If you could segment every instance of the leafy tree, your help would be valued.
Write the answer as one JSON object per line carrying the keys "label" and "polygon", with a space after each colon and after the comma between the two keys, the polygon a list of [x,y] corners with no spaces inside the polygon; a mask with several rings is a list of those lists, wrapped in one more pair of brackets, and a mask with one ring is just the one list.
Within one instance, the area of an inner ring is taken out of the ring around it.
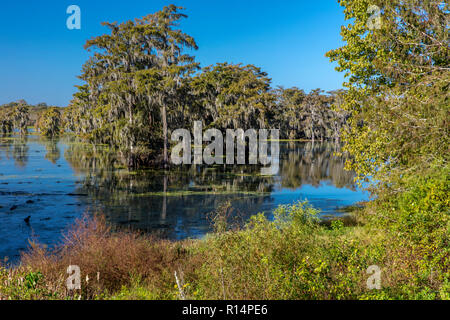
{"label": "leafy tree", "polygon": [[43,135],[49,137],[53,137],[59,135],[61,131],[61,116],[60,112],[57,107],[52,107],[47,109],[43,112],[41,114],[37,120],[36,125],[36,129]]}
{"label": "leafy tree", "polygon": [[316,137],[323,141],[327,135],[329,121],[328,121],[331,116],[332,109],[331,108],[331,101],[329,97],[323,95],[321,89],[317,89],[310,92],[305,98],[303,102],[304,105],[303,110],[304,117],[303,124],[305,128],[306,136],[314,142]]}
{"label": "leafy tree", "polygon": [[296,139],[306,138],[314,141],[318,139],[322,141],[333,138],[339,141],[339,131],[345,125],[346,119],[345,113],[339,108],[332,108],[337,100],[337,96],[333,94],[325,95],[322,90],[318,89],[314,90],[307,94],[302,90],[294,87],[286,89],[282,88],[278,88],[273,92],[276,96],[276,105],[273,114],[273,126],[280,128],[283,138]]}
{"label": "leafy tree", "polygon": [[187,16],[177,11],[183,8],[170,5],[162,10],[139,19],[120,24],[114,23],[102,23],[111,29],[111,34],[97,37],[87,42],[85,48],[94,51],[94,55],[84,64],[82,78],[87,83],[74,98],[73,105],[80,110],[76,114],[85,119],[81,124],[81,130],[86,131],[94,141],[105,142],[119,147],[127,158],[130,166],[136,166],[139,152],[150,153],[152,148],[158,148],[160,138],[162,135],[163,153],[163,163],[168,163],[168,137],[170,112],[176,112],[180,106],[180,95],[183,91],[185,79],[198,68],[198,64],[194,62],[194,58],[183,52],[187,49],[198,49],[194,39],[176,28],[178,21]]}
{"label": "leafy tree", "polygon": [[341,127],[343,123],[336,124],[337,119],[342,120],[331,108],[334,99],[317,90],[307,95],[297,88],[272,90],[270,86],[271,80],[265,72],[253,65],[220,63],[204,68],[200,73],[193,75],[199,68],[192,55],[186,54],[186,49],[198,49],[194,39],[176,28],[180,20],[186,16],[178,11],[182,8],[171,5],[160,11],[135,20],[122,23],[102,23],[110,29],[110,33],[88,40],[85,47],[93,54],[83,66],[81,78],[86,84],[79,87],[69,107],[64,111],[63,120],[65,129],[93,142],[109,144],[117,149],[130,167],[149,164],[155,160],[166,165],[168,161],[168,136],[171,129],[191,126],[195,120],[203,120],[206,126],[213,126],[220,129],[233,128],[274,128],[287,129],[290,137],[317,139],[323,140],[337,136],[336,129]]}
{"label": "leafy tree", "polygon": [[[393,0],[341,0],[346,19],[351,21],[349,25],[342,28],[341,34],[346,44],[342,47],[327,53],[331,60],[339,62],[337,70],[346,72],[348,79],[345,85],[348,90],[342,107],[350,113],[350,126],[344,129],[345,149],[352,154],[353,160],[349,162],[349,167],[356,170],[361,179],[372,177],[394,191],[402,191],[394,182],[405,173],[421,172],[431,164],[448,162],[449,134],[448,130],[449,82],[449,64],[448,19],[449,5],[444,2],[411,0],[407,1]],[[371,4],[377,5],[382,11],[380,28],[372,28],[368,22],[371,13],[368,9]]]}
{"label": "leafy tree", "polygon": [[13,125],[12,116],[10,110],[5,107],[1,108],[0,109],[0,133],[4,135],[4,134],[8,134],[12,132],[13,130]]}
{"label": "leafy tree", "polygon": [[82,86],[77,86],[78,90],[74,95],[70,105],[64,109],[62,117],[64,129],[69,132],[75,133],[77,135],[83,136],[84,138],[88,138],[88,131],[95,127],[93,122],[97,120],[92,118],[92,113],[90,112],[89,101],[89,94],[87,84]]}
{"label": "leafy tree", "polygon": [[[329,93],[333,102],[332,109],[332,114],[331,119],[329,119],[332,135],[336,143],[339,143],[341,140],[341,133],[347,124],[349,115],[348,113],[343,107],[346,91],[341,89],[342,90],[338,90],[330,91]],[[331,135],[328,135],[328,138],[331,138]]]}
{"label": "leafy tree", "polygon": [[192,82],[192,88],[200,104],[200,109],[206,123],[210,124],[219,128],[226,128],[230,126],[237,128],[264,128],[268,126],[269,115],[275,97],[270,93],[270,80],[267,74],[253,65],[249,65],[243,66],[240,64],[235,65],[226,63],[218,63],[218,64],[204,68],[201,73],[194,78]]}
{"label": "leafy tree", "polygon": [[13,108],[12,115],[12,119],[14,126],[17,130],[19,130],[20,134],[23,135],[27,134],[27,129],[29,121],[29,108],[26,104],[20,103],[18,105]]}
{"label": "leafy tree", "polygon": [[304,129],[302,119],[304,117],[303,110],[303,103],[306,95],[304,91],[296,87],[284,89],[282,86],[273,91],[276,97],[275,111],[274,113],[273,122],[276,127],[280,129],[282,136],[290,139],[303,138],[303,133]]}

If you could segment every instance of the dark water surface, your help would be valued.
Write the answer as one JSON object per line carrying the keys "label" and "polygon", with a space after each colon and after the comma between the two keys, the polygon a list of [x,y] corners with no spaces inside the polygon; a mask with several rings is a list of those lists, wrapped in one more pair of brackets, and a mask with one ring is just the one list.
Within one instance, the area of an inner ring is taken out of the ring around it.
{"label": "dark water surface", "polygon": [[[118,226],[125,226],[156,233],[171,239],[198,238],[210,231],[210,224],[206,215],[227,201],[231,201],[235,213],[244,219],[261,211],[269,215],[278,205],[307,200],[320,211],[323,217],[343,214],[341,208],[368,199],[367,194],[357,189],[353,183],[354,174],[344,170],[344,158],[334,156],[335,147],[331,144],[290,142],[281,143],[280,169],[278,175],[271,177],[261,176],[259,166],[240,166],[180,167],[168,172],[153,170],[143,170],[132,172],[120,166],[114,153],[105,146],[94,146],[81,143],[72,137],[65,137],[58,140],[50,140],[34,135],[23,138],[14,136],[0,138],[0,260],[8,256],[11,261],[17,261],[21,251],[28,247],[29,239],[35,239],[41,243],[52,245],[61,240],[61,233],[85,212],[103,212],[109,221]],[[31,215],[29,224],[23,220]]]}

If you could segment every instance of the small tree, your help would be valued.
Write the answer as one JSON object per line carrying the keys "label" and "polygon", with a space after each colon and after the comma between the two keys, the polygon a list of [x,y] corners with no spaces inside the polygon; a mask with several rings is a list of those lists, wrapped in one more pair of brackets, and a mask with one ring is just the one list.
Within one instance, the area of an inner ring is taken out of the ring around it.
{"label": "small tree", "polygon": [[13,124],[11,112],[7,109],[6,108],[0,110],[0,134],[8,134],[12,132],[13,130]]}
{"label": "small tree", "polygon": [[29,122],[29,107],[26,105],[21,103],[15,107],[14,108],[12,112],[12,118],[14,126],[17,130],[19,130],[20,134],[23,135],[27,134],[27,129]]}
{"label": "small tree", "polygon": [[59,135],[61,131],[61,115],[57,107],[53,107],[44,111],[39,117],[36,123],[36,129],[43,135],[49,137],[53,137]]}

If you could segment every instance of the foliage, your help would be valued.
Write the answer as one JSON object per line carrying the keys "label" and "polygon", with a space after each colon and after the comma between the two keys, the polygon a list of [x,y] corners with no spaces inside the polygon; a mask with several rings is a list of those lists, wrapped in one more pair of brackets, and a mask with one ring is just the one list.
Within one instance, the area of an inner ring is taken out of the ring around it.
{"label": "foliage", "polygon": [[[285,96],[281,88],[275,91],[271,89],[269,76],[259,68],[253,65],[221,63],[207,67],[196,73],[200,66],[186,50],[198,49],[195,40],[190,36],[175,28],[181,20],[187,16],[179,12],[182,8],[170,5],[157,12],[135,20],[122,23],[102,23],[110,29],[110,34],[99,36],[88,41],[84,47],[93,53],[83,67],[81,78],[86,84],[79,87],[71,103],[64,113],[65,129],[95,142],[108,144],[119,150],[126,159],[129,167],[143,166],[156,159],[167,165],[168,160],[168,136],[171,130],[192,127],[194,120],[202,120],[207,128],[211,126],[223,130],[227,128],[279,128],[285,122],[291,121],[290,116],[285,114]],[[298,106],[294,104],[293,108],[302,108],[301,124],[290,125],[291,129],[299,131],[292,136],[324,140],[328,138],[337,138],[339,130],[346,120],[331,109],[333,98],[324,95],[318,89],[305,97],[305,106]]]}
{"label": "foliage", "polygon": [[[319,90],[306,94],[298,88],[270,90],[270,78],[256,66],[220,64],[206,68],[201,73],[191,77],[197,66],[192,57],[181,54],[183,46],[197,48],[192,38],[171,28],[182,16],[173,5],[135,22],[108,25],[112,34],[91,39],[86,46],[101,49],[86,63],[83,76],[88,84],[81,87],[66,115],[68,129],[134,151],[136,147],[145,151],[155,146],[142,141],[153,135],[166,139],[170,124],[190,122],[184,118],[186,109],[195,117],[220,126],[279,126],[297,138],[299,132],[312,139],[337,136],[336,132],[342,130],[346,148],[352,157],[348,165],[358,173],[360,180],[372,179],[376,198],[364,208],[353,213],[359,225],[348,227],[341,221],[332,221],[329,226],[319,221],[316,210],[303,203],[279,207],[271,220],[262,214],[254,216],[241,229],[229,225],[229,204],[220,207],[212,218],[216,232],[198,241],[169,242],[136,233],[121,231],[113,232],[98,216],[91,221],[81,220],[66,236],[66,242],[54,251],[36,245],[23,257],[21,266],[10,271],[0,269],[0,298],[27,299],[72,298],[64,288],[65,270],[69,264],[78,263],[86,280],[78,297],[86,299],[177,299],[180,292],[191,299],[450,299],[450,232],[448,142],[448,81],[449,77],[448,4],[429,1],[339,0],[350,23],[341,29],[345,46],[327,54],[348,77],[347,89],[325,97]],[[367,288],[367,268],[372,265],[380,266],[382,287],[379,291]],[[370,4],[377,4],[382,10],[381,28],[370,28]],[[176,282],[174,272],[180,276],[181,284]],[[88,280],[100,272],[98,280]]]}
{"label": "foliage", "polygon": [[245,129],[254,128],[267,128],[274,97],[270,92],[270,80],[265,72],[261,71],[261,69],[251,65],[242,66],[241,64],[236,65],[225,63],[220,63],[205,68],[192,80],[191,87],[194,92],[196,101],[201,105],[199,107],[205,123],[219,129],[234,128],[241,128]]}
{"label": "foliage", "polygon": [[61,120],[61,116],[60,112],[57,107],[53,107],[47,109],[41,113],[36,122],[36,129],[43,135],[49,137],[53,137],[59,135],[62,130]]}
{"label": "foliage", "polygon": [[22,268],[14,270],[10,270],[0,267],[0,300],[8,299],[11,300],[28,300],[45,299],[50,300],[59,298],[58,292],[48,288],[43,275],[40,271],[35,272],[30,269]]}
{"label": "foliage", "polygon": [[70,110],[71,116],[79,121],[73,121],[68,125],[73,132],[82,131],[95,142],[108,143],[117,147],[128,156],[130,166],[136,166],[139,160],[136,156],[140,149],[149,153],[158,144],[163,144],[163,151],[164,162],[168,162],[168,123],[170,116],[184,106],[182,96],[184,91],[185,77],[197,69],[197,65],[193,57],[185,53],[185,50],[198,48],[193,38],[177,29],[178,21],[187,16],[178,12],[182,8],[171,5],[162,10],[139,19],[119,24],[115,23],[102,23],[110,29],[110,34],[97,37],[87,41],[85,48],[93,52],[93,56],[85,63],[81,77],[86,83],[75,96]]}
{"label": "foliage", "polygon": [[280,129],[282,137],[293,139],[304,138],[312,140],[318,139],[322,141],[326,139],[333,139],[339,143],[341,129],[346,125],[346,120],[347,116],[346,112],[335,106],[339,104],[340,100],[341,91],[332,92],[328,95],[323,94],[323,91],[319,89],[313,90],[307,94],[304,91],[294,87],[286,89],[280,87],[275,90],[276,101],[273,119],[274,126]]}
{"label": "foliage", "polygon": [[[349,168],[356,170],[360,179],[371,178],[381,184],[378,192],[389,188],[391,192],[397,192],[394,179],[405,173],[421,172],[430,163],[436,161],[448,161],[449,131],[448,133],[449,79],[448,4],[434,1],[400,0],[392,1],[342,0],[345,16],[352,23],[342,28],[341,34],[347,45],[327,53],[328,57],[339,64],[337,70],[346,72],[349,81],[345,84],[348,89],[343,106],[351,115],[350,125],[345,128],[343,138],[346,143],[346,150],[354,157],[349,164]],[[378,5],[382,11],[380,28],[370,29],[368,7],[373,4]]]}
{"label": "foliage", "polygon": [[[29,297],[34,299],[67,298],[79,297],[85,299],[179,299],[174,272],[180,275],[183,293],[190,299],[449,299],[450,255],[448,242],[449,215],[441,216],[440,220],[417,217],[421,222],[417,226],[409,221],[414,215],[407,205],[394,222],[375,220],[369,211],[375,207],[380,214],[389,209],[385,202],[373,204],[359,213],[366,222],[364,226],[348,227],[337,221],[328,227],[319,223],[316,210],[303,203],[280,207],[275,211],[273,221],[262,215],[253,216],[243,229],[227,228],[223,216],[219,211],[217,232],[201,240],[170,243],[127,231],[112,231],[101,218],[81,221],[67,234],[65,244],[53,252],[36,245],[22,260],[22,268],[26,268],[28,276],[27,293],[17,293],[13,282],[4,273],[0,296],[11,298]],[[441,196],[449,189],[439,172],[435,172],[432,182],[390,202],[390,206],[402,206],[412,198],[432,199],[436,194],[444,206],[449,201]],[[70,294],[64,288],[67,264],[80,265],[82,272],[82,291]],[[382,290],[367,289],[367,268],[374,264],[381,267]],[[36,294],[40,281],[41,277],[49,290]],[[428,205],[425,199],[419,207],[425,209]],[[428,233],[428,237],[419,237]]]}
{"label": "foliage", "polygon": [[15,129],[17,129],[21,135],[25,135],[27,133],[27,129],[29,121],[29,107],[24,104],[20,104],[13,108],[11,116]]}
{"label": "foliage", "polygon": [[3,135],[11,133],[13,130],[13,124],[11,112],[7,109],[5,108],[1,108],[0,111],[0,133]]}

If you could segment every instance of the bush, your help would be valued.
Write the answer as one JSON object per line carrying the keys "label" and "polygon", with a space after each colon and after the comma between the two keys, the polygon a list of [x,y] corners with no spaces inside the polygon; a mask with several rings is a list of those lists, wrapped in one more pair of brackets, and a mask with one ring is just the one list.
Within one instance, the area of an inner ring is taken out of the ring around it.
{"label": "bush", "polygon": [[101,216],[97,216],[92,219],[85,217],[79,220],[75,225],[65,236],[64,243],[52,252],[41,245],[33,244],[29,253],[23,255],[21,263],[32,270],[37,270],[45,276],[46,282],[53,285],[62,297],[68,297],[72,295],[65,289],[65,281],[69,275],[65,272],[70,264],[80,266],[82,283],[82,292],[77,292],[82,298],[89,299],[98,297],[121,290],[123,286],[129,286],[133,284],[133,277],[137,275],[144,280],[147,286],[151,286],[156,291],[170,287],[170,270],[177,265],[177,261],[183,257],[183,251],[177,250],[178,244],[165,241],[157,241],[151,237],[135,233],[123,231],[113,232]]}

